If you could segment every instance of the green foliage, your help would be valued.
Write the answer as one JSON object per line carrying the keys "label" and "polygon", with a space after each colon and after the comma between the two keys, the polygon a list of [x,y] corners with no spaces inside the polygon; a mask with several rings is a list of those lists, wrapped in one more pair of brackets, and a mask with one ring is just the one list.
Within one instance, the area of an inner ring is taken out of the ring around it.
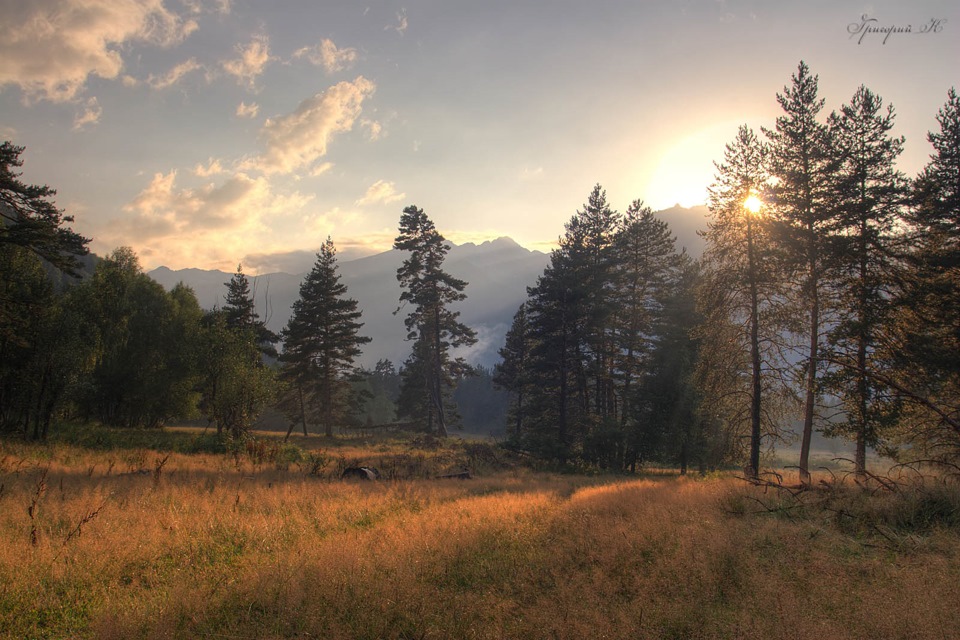
{"label": "green foliage", "polygon": [[404,363],[398,409],[401,415],[423,421],[428,431],[435,431],[446,437],[454,409],[450,404],[450,394],[458,381],[471,373],[471,367],[461,358],[450,356],[450,349],[476,344],[476,333],[458,320],[460,312],[451,310],[451,305],[466,298],[464,291],[467,283],[451,276],[442,269],[443,261],[450,248],[422,209],[410,205],[403,212],[393,248],[410,253],[396,273],[401,289],[400,306],[409,304],[412,308],[405,320],[409,340],[415,341],[410,358]]}
{"label": "green foliage", "polygon": [[389,360],[380,359],[372,372],[361,370],[358,375],[358,380],[353,383],[358,396],[362,397],[361,407],[356,418],[358,425],[378,425],[396,422],[397,403],[400,393],[400,377]]}
{"label": "green foliage", "polygon": [[355,370],[353,362],[361,353],[361,346],[371,339],[358,334],[362,326],[356,300],[346,297],[348,287],[340,281],[334,244],[329,236],[318,253],[316,263],[301,285],[299,299],[293,304],[293,313],[283,333],[284,349],[282,357],[283,368],[279,377],[289,384],[282,405],[291,421],[291,426],[300,423],[306,436],[308,424],[320,424],[327,436],[332,436],[334,425],[343,423],[359,401],[355,392],[359,390],[351,383]]}
{"label": "green foliage", "polygon": [[47,186],[26,185],[19,180],[24,148],[4,141],[0,146],[0,431],[15,431],[34,438],[45,438],[52,420],[67,404],[76,381],[88,367],[91,344],[86,328],[80,320],[76,299],[59,296],[49,275],[54,269],[74,274],[79,265],[77,258],[86,254],[88,241],[65,226],[74,219],[65,215],[49,200],[56,192]]}
{"label": "green foliage", "polygon": [[24,164],[20,157],[25,148],[6,141],[0,144],[0,247],[22,247],[61,270],[72,274],[80,266],[76,257],[86,255],[89,240],[72,231],[65,223],[73,222],[73,217],[64,215],[49,199],[57,193],[48,186],[27,185],[19,180],[21,173],[15,170]]}
{"label": "green foliage", "polygon": [[861,85],[848,105],[830,116],[830,126],[841,161],[836,176],[836,233],[833,239],[833,285],[837,300],[837,321],[829,336],[830,359],[839,366],[824,380],[828,389],[843,399],[846,419],[832,426],[833,432],[849,435],[856,440],[856,463],[858,472],[863,473],[866,463],[866,447],[880,445],[884,428],[896,420],[898,402],[869,371],[882,366],[874,356],[890,321],[890,294],[895,266],[892,261],[907,191],[907,180],[895,167],[895,161],[902,151],[904,139],[890,136],[895,121],[892,105],[884,110],[882,99]]}
{"label": "green foliage", "polygon": [[960,96],[951,88],[946,103],[936,116],[941,130],[927,134],[934,151],[928,164],[914,182],[911,208],[907,214],[911,227],[907,236],[907,250],[903,256],[904,266],[899,272],[891,316],[893,323],[883,355],[889,365],[889,375],[905,405],[903,422],[914,426],[910,429],[898,429],[891,435],[895,443],[909,442],[911,450],[933,458],[955,463],[960,454],[960,420],[956,411],[960,403],[960,295],[960,130]]}
{"label": "green foliage", "polygon": [[201,394],[199,409],[203,416],[216,425],[218,434],[226,432],[235,439],[239,439],[248,430],[264,408],[273,401],[277,394],[276,374],[273,370],[263,365],[256,334],[248,329],[234,329],[230,327],[223,311],[213,311],[204,316],[199,334],[199,387]]}
{"label": "green foliage", "polygon": [[489,433],[501,431],[506,421],[509,400],[505,391],[495,387],[492,371],[481,366],[474,367],[474,375],[463,379],[452,394],[464,426],[474,433]]}
{"label": "green foliage", "polygon": [[189,288],[181,286],[168,293],[157,283],[144,274],[134,253],[129,248],[120,248],[100,263],[92,279],[80,286],[88,303],[89,320],[98,337],[96,363],[82,401],[86,413],[110,425],[133,427],[158,427],[173,418],[193,416],[198,398],[196,391],[199,321],[202,314],[194,294]]}
{"label": "green foliage", "polygon": [[50,438],[51,444],[61,443],[96,451],[135,451],[152,450],[160,452],[201,453],[222,454],[228,451],[225,441],[213,431],[198,433],[192,431],[165,429],[136,429],[111,427],[94,423],[63,422]]}
{"label": "green foliage", "polygon": [[[668,357],[657,360],[653,354],[665,330],[666,305],[675,294],[683,258],[677,254],[670,228],[639,201],[633,202],[624,216],[609,208],[603,189],[597,184],[583,208],[568,222],[560,248],[552,253],[550,265],[529,292],[529,300],[516,314],[493,380],[511,393],[513,399],[508,432],[512,445],[563,465],[570,462],[606,469],[623,470],[656,458],[673,456],[673,449],[661,437],[668,421],[663,411],[652,411],[648,378],[666,374]],[[689,328],[689,322],[679,322],[678,332]]]}
{"label": "green foliage", "polygon": [[274,358],[278,355],[274,345],[279,340],[278,336],[267,328],[265,322],[260,320],[255,308],[255,301],[248,279],[242,270],[242,265],[238,264],[236,272],[229,282],[223,284],[228,288],[223,309],[227,326],[234,330],[252,332],[259,347],[264,356]]}
{"label": "green foliage", "polygon": [[799,468],[804,482],[808,480],[810,447],[820,390],[820,375],[822,371],[823,328],[828,322],[833,310],[827,289],[831,239],[835,223],[834,178],[839,162],[828,126],[817,118],[825,103],[818,95],[818,77],[811,75],[808,66],[801,61],[791,85],[776,97],[785,114],[777,117],[775,130],[764,130],[770,142],[769,169],[772,180],[765,185],[763,195],[774,221],[774,239],[780,250],[781,266],[787,285],[788,301],[807,324],[800,333],[807,341],[803,371],[804,416]]}

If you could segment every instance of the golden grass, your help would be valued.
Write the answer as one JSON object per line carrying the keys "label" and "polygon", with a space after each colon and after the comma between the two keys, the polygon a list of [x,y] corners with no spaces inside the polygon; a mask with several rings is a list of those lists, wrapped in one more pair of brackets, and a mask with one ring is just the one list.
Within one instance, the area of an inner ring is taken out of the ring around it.
{"label": "golden grass", "polygon": [[[731,514],[729,507],[742,497],[769,499],[731,479],[611,479],[541,474],[518,468],[467,481],[415,480],[348,483],[310,476],[294,465],[285,469],[224,456],[171,454],[158,475],[151,472],[165,455],[146,450],[93,453],[61,446],[54,449],[0,445],[0,637],[23,638],[950,638],[960,627],[960,538],[955,530],[935,527],[908,548],[882,547],[883,539],[853,537],[819,517]],[[45,469],[45,488],[32,520],[27,513]],[[357,450],[356,457],[365,460],[378,452]]]}

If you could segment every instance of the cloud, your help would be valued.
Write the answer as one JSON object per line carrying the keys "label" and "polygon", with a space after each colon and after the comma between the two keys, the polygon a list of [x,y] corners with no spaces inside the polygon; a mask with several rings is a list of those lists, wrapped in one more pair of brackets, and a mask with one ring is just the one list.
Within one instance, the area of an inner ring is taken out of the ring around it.
{"label": "cloud", "polygon": [[316,260],[316,252],[309,250],[296,250],[274,253],[253,253],[243,256],[241,262],[246,270],[260,274],[277,273],[300,274],[309,271]]}
{"label": "cloud", "polygon": [[86,101],[84,111],[76,116],[72,127],[74,131],[79,131],[90,125],[97,125],[102,114],[102,110],[96,97],[92,97]]}
{"label": "cloud", "polygon": [[542,166],[531,169],[530,167],[524,167],[519,174],[519,179],[524,182],[535,181],[544,177],[544,170]]}
{"label": "cloud", "polygon": [[384,27],[384,31],[394,30],[403,37],[408,27],[408,22],[406,14],[406,9],[401,9],[401,11],[396,14],[397,24],[388,25]]}
{"label": "cloud", "polygon": [[206,167],[199,163],[194,168],[193,173],[199,177],[209,177],[214,175],[218,175],[224,172],[222,165],[218,159],[209,158]]}
{"label": "cloud", "polygon": [[242,118],[255,118],[259,112],[259,105],[255,102],[248,105],[244,102],[241,102],[236,109],[236,116]]}
{"label": "cloud", "polygon": [[[245,268],[260,274],[276,273],[301,274],[309,271],[315,263],[317,250],[298,250],[273,253],[253,253],[242,257],[242,263]],[[389,250],[393,240],[391,235],[385,249],[382,245],[371,245],[364,239],[359,240],[334,238],[337,255],[337,260],[339,264]]]}
{"label": "cloud", "polygon": [[231,0],[216,0],[203,2],[203,0],[180,0],[180,3],[193,14],[216,13],[223,15],[228,15],[231,10]]}
{"label": "cloud", "polygon": [[350,67],[358,58],[357,50],[352,48],[338,49],[331,39],[324,39],[315,46],[302,48],[293,53],[293,58],[297,59],[306,57],[312,64],[323,67],[328,74],[332,74]]}
{"label": "cloud", "polygon": [[309,175],[312,177],[317,177],[329,171],[335,165],[330,162],[323,162],[313,167]]}
{"label": "cloud", "polygon": [[151,74],[148,78],[147,83],[155,89],[165,89],[179,82],[181,78],[190,73],[205,68],[194,59],[196,58],[191,58],[173,67],[167,74],[158,77]]}
{"label": "cloud", "polygon": [[254,37],[247,46],[238,45],[234,48],[240,56],[235,59],[224,61],[220,64],[226,72],[236,78],[239,84],[244,85],[251,89],[255,87],[256,78],[261,74],[268,63],[273,59],[269,52],[269,41],[266,35],[259,35]]}
{"label": "cloud", "polygon": [[165,47],[180,43],[198,27],[194,20],[186,20],[164,7],[162,0],[37,0],[29,2],[4,2],[3,20],[0,24],[0,87],[11,85],[19,86],[27,100],[42,99],[58,102],[74,100],[83,90],[90,75],[115,80],[123,70],[122,46],[134,40]]}
{"label": "cloud", "polygon": [[366,119],[362,119],[360,125],[367,129],[369,139],[372,141],[378,140],[382,134],[382,126],[380,122]]}
{"label": "cloud", "polygon": [[370,186],[364,196],[359,199],[354,203],[358,206],[365,206],[375,204],[387,204],[402,200],[407,197],[405,193],[397,193],[394,183],[381,180],[379,180]]}
{"label": "cloud", "polygon": [[302,167],[308,166],[326,154],[329,142],[335,134],[350,131],[361,112],[363,101],[374,93],[376,87],[372,82],[359,75],[353,82],[343,81],[312,97],[302,101],[293,113],[266,121],[261,131],[261,136],[266,142],[266,151],[253,165],[266,173],[290,173]]}
{"label": "cloud", "polygon": [[272,238],[284,224],[303,217],[304,208],[314,197],[297,192],[277,193],[266,178],[249,176],[241,172],[235,173],[216,183],[212,182],[194,188],[178,186],[178,173],[174,171],[155,174],[148,185],[124,209],[125,217],[111,222],[97,234],[99,240],[133,247],[144,260],[145,265],[157,266],[163,264],[176,268],[203,265],[213,268],[233,268],[239,257],[255,251],[268,251],[283,244],[289,245],[289,240],[272,242]]}

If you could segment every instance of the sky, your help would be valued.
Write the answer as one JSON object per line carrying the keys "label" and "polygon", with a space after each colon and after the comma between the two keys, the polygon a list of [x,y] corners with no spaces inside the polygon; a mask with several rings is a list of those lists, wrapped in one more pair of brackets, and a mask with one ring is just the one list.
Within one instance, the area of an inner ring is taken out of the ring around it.
{"label": "sky", "polygon": [[99,255],[130,245],[148,270],[157,266],[233,270],[240,261],[248,274],[295,269],[330,235],[344,260],[390,249],[404,206],[419,205],[453,243],[480,242],[507,235],[530,249],[549,250],[597,182],[605,188],[611,205],[622,212],[636,198],[656,209],[700,204],[737,126],[772,127],[780,110],[776,100],[803,59],[818,76],[826,114],[849,101],[861,83],[880,95],[897,113],[895,133],[907,139],[898,167],[911,177],[926,163],[931,150],[926,138],[950,88],[960,85],[960,5],[951,0],[853,2],[756,0],[598,1],[405,0],[364,3],[334,0],[0,0],[0,138],[24,146],[24,180],[57,188],[56,200]]}

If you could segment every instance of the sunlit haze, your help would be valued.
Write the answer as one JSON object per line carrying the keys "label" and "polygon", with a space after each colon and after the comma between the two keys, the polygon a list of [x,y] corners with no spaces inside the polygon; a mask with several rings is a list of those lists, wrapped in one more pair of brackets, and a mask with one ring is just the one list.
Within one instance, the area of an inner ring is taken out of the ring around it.
{"label": "sunlit haze", "polygon": [[[931,150],[925,138],[951,86],[959,85],[960,10],[954,2],[787,3],[755,1],[611,2],[347,2],[192,0],[4,0],[0,45],[0,137],[26,146],[24,178],[58,189],[57,204],[76,218],[75,229],[94,239],[91,248],[102,255],[123,244],[133,247],[145,267],[231,269],[243,260],[252,274],[292,253],[315,251],[329,234],[345,259],[390,249],[403,206],[420,205],[450,240],[459,243],[509,236],[528,248],[549,249],[597,182],[606,187],[611,205],[622,211],[637,198],[658,209],[701,204],[724,149],[741,124],[771,128],[780,109],[775,99],[803,59],[818,76],[826,114],[847,102],[862,83],[897,109],[895,134],[907,137],[899,168],[911,176],[921,169]],[[910,33],[873,33],[864,27],[910,27]]]}

